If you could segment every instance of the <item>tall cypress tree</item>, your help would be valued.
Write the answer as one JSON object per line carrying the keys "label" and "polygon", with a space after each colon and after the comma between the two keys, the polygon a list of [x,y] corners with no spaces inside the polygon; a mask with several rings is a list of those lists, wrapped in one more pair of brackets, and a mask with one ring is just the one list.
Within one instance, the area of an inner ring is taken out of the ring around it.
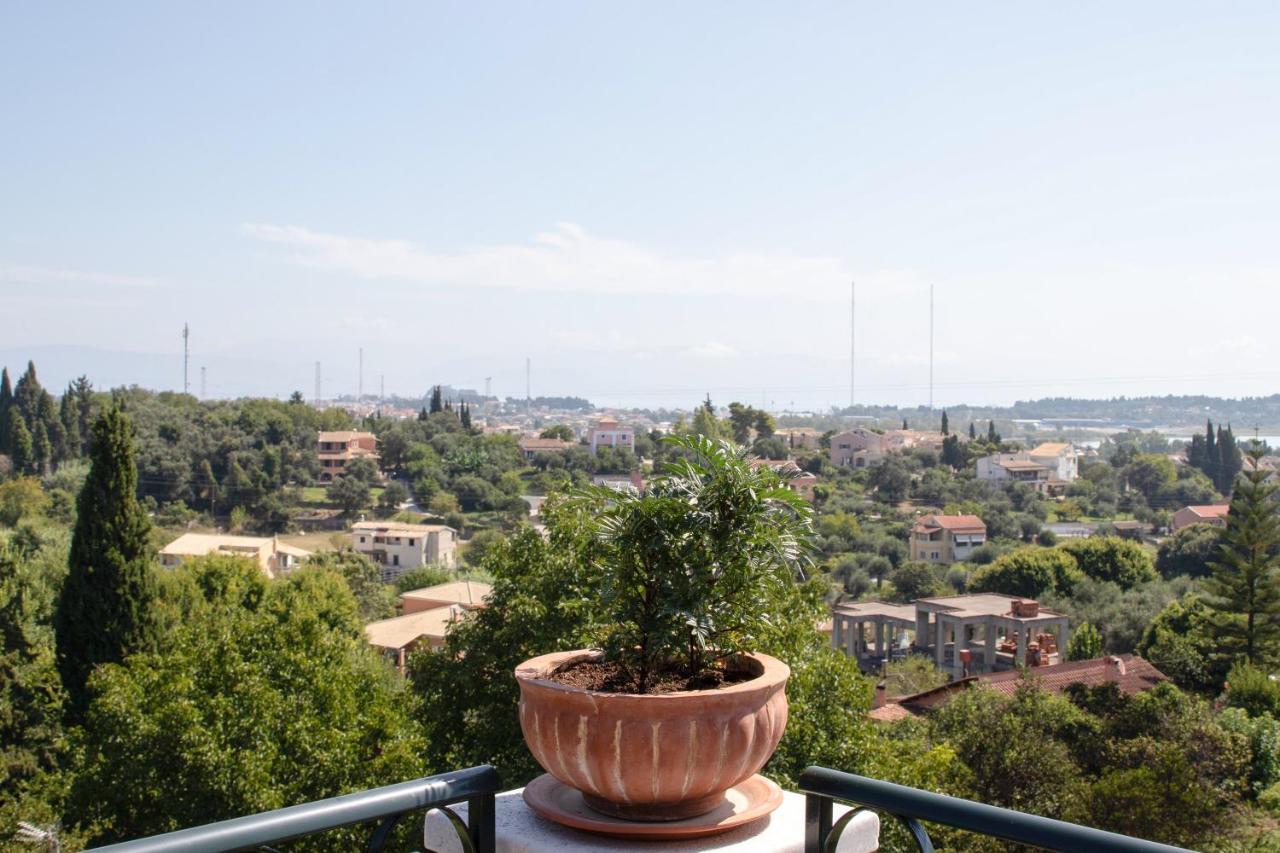
{"label": "tall cypress tree", "polygon": [[29,473],[33,463],[34,451],[32,437],[19,410],[16,406],[10,406],[8,411],[7,422],[3,431],[6,437],[5,443],[14,473],[19,474]]}
{"label": "tall cypress tree", "polygon": [[87,680],[97,665],[122,661],[130,653],[156,648],[156,629],[153,608],[157,585],[149,561],[148,535],[151,524],[136,498],[137,477],[129,419],[116,407],[103,412],[93,426],[90,472],[78,498],[76,523],[70,550],[68,572],[55,616],[58,666],[69,697],[71,718],[79,720],[88,705]]}
{"label": "tall cypress tree", "polygon": [[941,418],[941,431],[944,436],[949,435],[949,424],[946,410],[943,410]]}
{"label": "tall cypress tree", "polygon": [[0,368],[0,453],[8,454],[10,452],[8,438],[8,414],[13,402],[13,393],[7,368]]}
{"label": "tall cypress tree", "polygon": [[975,425],[972,420],[969,425],[969,436],[971,440],[976,440],[976,429]]}
{"label": "tall cypress tree", "polygon": [[37,421],[32,432],[32,461],[37,474],[44,474],[52,460],[53,453],[52,446],[44,421]]}
{"label": "tall cypress tree", "polygon": [[64,459],[77,458],[81,453],[81,434],[79,428],[78,408],[76,404],[74,394],[70,385],[61,400],[59,417],[64,431],[64,442],[65,446]]}
{"label": "tall cypress tree", "polygon": [[1243,456],[1236,442],[1229,423],[1226,428],[1219,427],[1217,441],[1219,456],[1218,470],[1220,481],[1218,489],[1222,494],[1227,495],[1231,493],[1237,476],[1243,469]]}
{"label": "tall cypress tree", "polygon": [[442,391],[441,386],[437,385],[433,387],[430,399],[429,409],[430,413],[437,413],[443,411],[443,406]]}
{"label": "tall cypress tree", "polygon": [[21,413],[29,429],[34,429],[34,424],[40,416],[41,398],[44,391],[38,380],[34,363],[29,360],[27,369],[17,382],[13,391],[14,403]]}
{"label": "tall cypress tree", "polygon": [[1192,436],[1186,451],[1188,465],[1199,470],[1203,470],[1205,459],[1205,440],[1203,436],[1197,434]]}
{"label": "tall cypress tree", "polygon": [[463,402],[461,405],[460,420],[462,426],[466,429],[471,429],[472,425],[470,410],[467,403]]}
{"label": "tall cypress tree", "polygon": [[93,403],[93,386],[86,376],[82,375],[75,380],[72,385],[78,417],[78,431],[81,442],[80,456],[87,455],[92,435]]}
{"label": "tall cypress tree", "polygon": [[1204,465],[1202,469],[1217,488],[1219,480],[1218,470],[1220,458],[1212,422],[1208,420],[1206,424],[1205,446]]}
{"label": "tall cypress tree", "polygon": [[1243,658],[1252,663],[1265,665],[1277,661],[1280,651],[1280,506],[1276,499],[1277,486],[1267,481],[1267,472],[1260,468],[1261,450],[1256,447],[1250,450],[1251,465],[1237,483],[1217,559],[1210,564],[1212,574],[1205,581],[1206,602],[1212,609],[1211,630],[1217,640],[1219,653],[1234,659]]}

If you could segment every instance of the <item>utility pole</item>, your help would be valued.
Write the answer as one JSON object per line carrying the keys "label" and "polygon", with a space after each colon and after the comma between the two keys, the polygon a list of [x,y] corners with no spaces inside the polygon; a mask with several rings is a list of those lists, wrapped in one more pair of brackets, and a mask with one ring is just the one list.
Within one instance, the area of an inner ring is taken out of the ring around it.
{"label": "utility pole", "polygon": [[931,283],[930,288],[930,313],[929,336],[929,410],[932,411],[934,407],[934,287]]}
{"label": "utility pole", "polygon": [[203,400],[207,398],[206,371],[206,367],[201,365],[200,372],[200,399]]}
{"label": "utility pole", "polygon": [[850,339],[850,404],[851,410],[855,403],[856,379],[855,355],[856,333],[856,281],[851,286],[851,316]]}
{"label": "utility pole", "polygon": [[380,385],[379,400],[380,406],[385,400],[385,375],[380,373]]}
{"label": "utility pole", "polygon": [[189,333],[189,329],[188,324],[184,322],[184,326],[182,334],[184,349],[183,378],[183,394],[189,393],[188,367],[189,363],[189,347],[188,343]]}
{"label": "utility pole", "polygon": [[488,377],[485,377],[485,397],[487,398],[491,396],[491,384],[492,376]]}

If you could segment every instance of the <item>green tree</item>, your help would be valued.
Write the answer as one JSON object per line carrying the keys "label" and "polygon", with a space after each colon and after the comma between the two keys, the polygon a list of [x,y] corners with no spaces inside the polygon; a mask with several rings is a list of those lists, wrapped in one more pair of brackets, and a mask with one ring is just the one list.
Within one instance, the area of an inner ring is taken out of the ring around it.
{"label": "green tree", "polygon": [[14,527],[24,518],[37,515],[43,511],[47,503],[46,496],[38,480],[33,477],[19,477],[0,484],[0,525]]}
{"label": "green tree", "polygon": [[940,594],[945,592],[943,580],[937,567],[926,562],[907,561],[889,571],[888,578],[895,588],[894,600],[905,603]]}
{"label": "green tree", "polygon": [[23,419],[20,410],[12,404],[8,409],[7,426],[5,430],[7,451],[11,459],[13,470],[19,474],[34,473],[35,463],[35,457],[32,437]]}
{"label": "green tree", "polygon": [[944,436],[950,435],[948,418],[946,410],[944,409],[941,416],[941,431]]}
{"label": "green tree", "polygon": [[87,706],[87,681],[95,666],[120,662],[130,653],[151,651],[157,644],[155,617],[152,611],[157,586],[150,562],[149,520],[136,498],[137,482],[130,421],[117,407],[105,411],[94,424],[90,472],[77,500],[77,515],[68,562],[69,570],[55,617],[59,670],[70,701],[71,716],[77,719]]}
{"label": "green tree", "polygon": [[[94,696],[79,744],[85,758],[72,790],[70,815],[95,830],[95,843],[112,842],[325,798],[423,775],[434,768],[422,760],[426,746],[414,721],[420,710],[402,679],[367,647],[355,616],[355,603],[339,577],[325,570],[304,569],[271,586],[257,607],[215,594],[195,619],[177,628],[161,652],[135,655],[122,665],[106,666],[93,679]],[[363,832],[349,831],[318,838],[307,849],[351,850]]]}
{"label": "green tree", "polygon": [[32,434],[32,460],[36,472],[42,475],[53,460],[53,448],[49,438],[48,432],[44,421],[37,421]]}
{"label": "green tree", "polygon": [[1149,502],[1155,500],[1164,491],[1173,486],[1177,478],[1177,470],[1174,464],[1167,456],[1154,454],[1144,454],[1136,457],[1124,468],[1124,475],[1129,484],[1138,490]]}
{"label": "green tree", "polygon": [[1220,425],[1217,437],[1217,445],[1219,456],[1215,485],[1221,494],[1226,495],[1231,493],[1237,477],[1243,471],[1243,455],[1232,431],[1230,424],[1224,430]]}
{"label": "green tree", "polygon": [[547,439],[557,439],[565,441],[574,441],[575,435],[571,427],[563,424],[557,424],[541,430],[540,438]]}
{"label": "green tree", "polygon": [[326,494],[327,499],[336,504],[348,515],[353,515],[369,506],[371,501],[371,490],[366,482],[356,476],[343,476],[336,479],[327,487]]}
{"label": "green tree", "polygon": [[969,580],[968,589],[977,592],[994,592],[1007,595],[1036,598],[1054,591],[1068,595],[1084,578],[1075,560],[1061,549],[1030,546],[1017,549],[974,571]]}
{"label": "green tree", "polygon": [[437,385],[432,388],[429,404],[429,413],[432,414],[444,411],[442,392],[441,386]]}
{"label": "green tree", "polygon": [[13,404],[13,393],[7,368],[0,368],[0,453],[8,455],[11,451],[8,414]]}
{"label": "green tree", "polygon": [[1251,467],[1237,482],[1217,559],[1211,563],[1211,575],[1205,580],[1206,602],[1214,612],[1211,628],[1220,645],[1221,654],[1233,659],[1240,658],[1255,664],[1268,664],[1274,661],[1280,648],[1280,517],[1276,497],[1277,485],[1268,482],[1267,472],[1259,466],[1262,450],[1255,448],[1250,451]]}
{"label": "green tree", "polygon": [[690,428],[691,434],[704,436],[714,440],[722,436],[722,426],[716,417],[714,408],[708,395],[705,402],[696,409]]}
{"label": "green tree", "polygon": [[49,579],[41,576],[38,566],[11,547],[0,545],[0,814],[5,814],[11,798],[17,799],[24,788],[42,775],[56,770],[63,750],[63,734],[61,724],[63,695],[56,667],[52,639],[47,624],[47,609],[53,596]]}
{"label": "green tree", "polygon": [[942,441],[941,460],[942,464],[958,469],[964,467],[967,463],[967,455],[960,443],[959,436],[949,435]]}
{"label": "green tree", "polygon": [[1232,666],[1227,677],[1227,704],[1231,707],[1241,708],[1251,717],[1268,715],[1274,718],[1280,717],[1280,684],[1272,680],[1268,672],[1241,660]]}
{"label": "green tree", "polygon": [[425,588],[448,582],[454,579],[453,573],[447,569],[434,565],[424,565],[407,570],[395,580],[395,591],[397,595],[414,590]]}
{"label": "green tree", "polygon": [[1210,573],[1209,564],[1218,551],[1222,536],[1221,528],[1215,525],[1201,523],[1184,527],[1162,541],[1158,547],[1156,567],[1162,576],[1168,578],[1181,576],[1204,577]]}
{"label": "green tree", "polygon": [[1072,661],[1089,660],[1101,657],[1103,650],[1103,643],[1101,635],[1094,626],[1087,622],[1083,622],[1072,632],[1067,645],[1067,660]]}
{"label": "green tree", "polygon": [[1155,579],[1157,574],[1149,554],[1141,545],[1131,540],[1114,536],[1094,536],[1069,541],[1057,547],[1073,558],[1084,575],[1096,580],[1115,583],[1123,589],[1129,589],[1139,584]]}
{"label": "green tree", "polygon": [[380,567],[363,554],[348,546],[337,550],[323,551],[308,557],[304,563],[305,568],[328,570],[343,579],[356,602],[358,616],[361,624],[390,617],[394,614],[395,597],[390,588],[382,584]]}
{"label": "green tree", "polygon": [[378,497],[378,508],[387,514],[394,514],[404,502],[408,501],[410,497],[408,489],[398,481],[390,481]]}

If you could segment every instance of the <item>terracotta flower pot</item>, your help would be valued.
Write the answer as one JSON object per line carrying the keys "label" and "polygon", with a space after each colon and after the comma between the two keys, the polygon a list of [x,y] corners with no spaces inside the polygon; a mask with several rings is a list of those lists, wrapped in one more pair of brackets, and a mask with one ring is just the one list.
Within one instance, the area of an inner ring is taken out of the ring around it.
{"label": "terracotta flower pot", "polygon": [[541,766],[558,780],[581,791],[588,806],[603,813],[630,820],[675,820],[708,813],[723,801],[726,790],[756,774],[774,752],[786,726],[788,707],[784,688],[791,672],[785,663],[764,654],[745,655],[741,661],[759,676],[721,688],[654,695],[621,694],[586,690],[557,683],[546,676],[569,663],[602,657],[599,651],[580,650],[543,655],[526,661],[515,670],[521,693],[519,715],[525,742]]}

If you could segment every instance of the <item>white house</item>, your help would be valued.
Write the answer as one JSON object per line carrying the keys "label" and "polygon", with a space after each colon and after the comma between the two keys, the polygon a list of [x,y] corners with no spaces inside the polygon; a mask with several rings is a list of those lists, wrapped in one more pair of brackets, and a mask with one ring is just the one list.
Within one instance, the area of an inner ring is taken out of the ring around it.
{"label": "white house", "polygon": [[1078,476],[1078,455],[1073,445],[1068,442],[1043,443],[1028,451],[1030,460],[1044,466],[1050,470],[1051,478],[1067,483],[1073,482]]}
{"label": "white house", "polygon": [[426,565],[456,566],[457,533],[453,528],[443,525],[424,525],[389,522],[360,522],[353,525],[350,534],[353,548],[367,556],[383,568],[383,581],[388,582],[400,576],[405,570]]}

